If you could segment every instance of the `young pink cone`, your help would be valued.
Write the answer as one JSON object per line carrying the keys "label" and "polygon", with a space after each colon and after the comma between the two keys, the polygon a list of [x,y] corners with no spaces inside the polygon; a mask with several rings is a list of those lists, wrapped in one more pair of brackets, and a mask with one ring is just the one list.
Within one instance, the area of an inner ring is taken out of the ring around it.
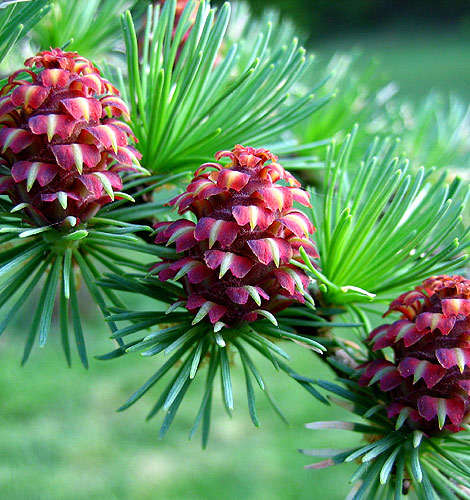
{"label": "young pink cone", "polygon": [[[75,53],[53,48],[25,61],[26,68],[17,71],[10,76],[7,83],[0,91],[0,163],[8,173],[0,173],[0,193],[6,193],[15,205],[25,204],[24,212],[33,223],[39,226],[60,223],[70,215],[83,223],[95,214],[100,207],[114,199],[115,193],[123,187],[118,173],[122,170],[136,170],[140,154],[128,143],[133,131],[119,117],[127,118],[129,113],[126,104],[119,98],[117,89],[100,75],[99,71],[91,62]],[[32,72],[33,65],[39,70]]]}
{"label": "young pink cone", "polygon": [[402,314],[402,318],[392,324],[380,326],[372,331],[368,339],[376,352],[390,346],[394,353],[394,362],[380,359],[369,362],[365,368],[359,382],[363,387],[378,382],[382,390],[388,393],[391,403],[388,408],[388,416],[408,415],[408,424],[423,431],[428,435],[433,435],[444,429],[457,433],[470,418],[470,280],[463,277],[442,275],[430,278],[410,292],[406,292],[392,302],[386,314],[397,312]]}
{"label": "young pink cone", "polygon": [[293,207],[294,201],[310,207],[308,193],[301,189],[297,180],[277,163],[277,157],[266,150],[237,145],[232,151],[217,152],[215,158],[229,157],[232,162],[225,166],[218,163],[207,163],[197,169],[191,182],[183,193],[169,203],[177,208],[179,213],[193,212],[196,222],[184,219],[156,224],[157,236],[154,243],[170,245],[174,243],[180,255],[177,261],[165,261],[156,265],[154,271],[163,282],[168,279],[181,280],[187,295],[187,309],[195,313],[197,319],[206,318],[213,324],[218,323],[230,327],[254,320],[285,308],[293,301],[303,302],[309,279],[301,269],[289,263],[291,259],[300,258],[299,249],[301,245],[313,258],[318,256],[309,236],[315,229],[305,214]]}

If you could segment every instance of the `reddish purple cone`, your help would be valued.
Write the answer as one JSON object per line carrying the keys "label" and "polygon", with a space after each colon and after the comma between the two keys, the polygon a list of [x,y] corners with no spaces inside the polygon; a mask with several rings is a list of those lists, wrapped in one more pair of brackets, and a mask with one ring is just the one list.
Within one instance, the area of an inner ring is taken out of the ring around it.
{"label": "reddish purple cone", "polygon": [[159,262],[154,269],[162,281],[170,279],[181,280],[187,295],[187,309],[197,314],[197,320],[207,316],[211,323],[233,327],[245,321],[254,321],[267,311],[272,313],[285,308],[293,301],[304,301],[303,295],[309,282],[307,275],[288,261],[299,256],[299,247],[303,246],[308,254],[314,257],[318,256],[309,235],[315,229],[305,214],[293,207],[294,200],[310,207],[308,193],[301,189],[299,183],[277,161],[277,157],[264,149],[247,148],[238,145],[231,151],[220,151],[215,158],[229,157],[232,161],[226,166],[216,163],[203,164],[196,172],[185,192],[171,201],[180,214],[191,211],[197,222],[185,219],[159,223],[155,227],[159,230],[155,243],[176,244],[179,260]]}
{"label": "reddish purple cone", "polygon": [[400,415],[407,418],[408,425],[421,430],[430,435],[437,433],[443,428],[454,433],[462,429],[461,424],[469,421],[470,417],[470,280],[463,277],[442,275],[428,279],[413,291],[405,293],[392,302],[387,314],[394,311],[402,313],[401,319],[392,324],[380,326],[372,331],[368,339],[375,351],[391,347],[394,353],[394,359],[378,359],[367,363],[359,383],[364,386],[379,382],[381,389],[389,395],[388,414],[390,418]]}
{"label": "reddish purple cone", "polygon": [[[121,116],[127,117],[129,113],[125,103],[119,98],[117,89],[103,78],[91,62],[75,53],[52,48],[25,61],[26,68],[14,72],[8,79],[8,83],[0,90],[0,164],[7,173],[0,173],[0,193],[6,193],[15,205],[27,204],[25,211],[34,224],[41,226],[62,222],[67,216],[72,216],[83,222],[93,216],[101,206],[113,200],[114,194],[123,187],[118,172],[122,170],[135,170],[140,155],[128,142],[130,136],[134,137],[128,125],[117,118]],[[35,65],[38,71],[30,70]]]}

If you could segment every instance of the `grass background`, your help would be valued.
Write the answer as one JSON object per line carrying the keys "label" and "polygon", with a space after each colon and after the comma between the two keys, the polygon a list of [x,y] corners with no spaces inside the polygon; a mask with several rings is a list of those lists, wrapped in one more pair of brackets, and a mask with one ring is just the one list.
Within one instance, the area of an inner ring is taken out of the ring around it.
{"label": "grass background", "polygon": [[[266,365],[264,372],[272,393],[290,420],[289,428],[274,414],[261,392],[257,392],[261,429],[254,429],[248,415],[240,366],[233,369],[236,398],[234,417],[230,420],[223,409],[221,398],[215,400],[212,434],[208,449],[202,452],[198,438],[188,443],[187,435],[199,406],[201,392],[192,387],[170,431],[163,441],[158,440],[158,429],[162,416],[146,424],[144,418],[157,397],[158,389],[152,391],[139,403],[122,414],[113,411],[161,365],[160,358],[142,358],[135,354],[109,362],[92,361],[88,372],[75,360],[71,370],[66,367],[57,339],[52,337],[44,349],[35,349],[27,366],[20,370],[19,364],[30,318],[31,307],[27,306],[0,341],[0,500],[258,500],[342,500],[349,488],[347,482],[355,466],[347,466],[315,472],[302,469],[310,458],[299,454],[297,448],[347,446],[360,438],[341,431],[308,431],[303,423],[314,420],[343,418],[347,413],[320,404],[296,384]],[[361,45],[366,57],[380,57],[389,76],[400,84],[404,94],[417,99],[423,97],[432,88],[457,92],[468,100],[470,96],[470,59],[466,57],[470,40],[457,34],[406,34],[404,28],[384,33],[371,33],[351,39],[319,43],[315,50],[325,58],[335,50],[345,50]],[[289,345],[293,366],[306,376],[331,377],[322,364],[308,352]],[[101,323],[90,312],[84,325],[90,353],[110,351],[111,344]],[[82,307],[88,308],[83,298]]]}

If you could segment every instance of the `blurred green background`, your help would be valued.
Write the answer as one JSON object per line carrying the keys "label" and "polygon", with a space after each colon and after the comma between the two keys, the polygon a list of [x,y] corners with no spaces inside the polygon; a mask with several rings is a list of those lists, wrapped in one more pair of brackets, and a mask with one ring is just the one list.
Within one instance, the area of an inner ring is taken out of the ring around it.
{"label": "blurred green background", "polygon": [[[345,52],[358,47],[367,57],[374,57],[380,61],[387,77],[397,82],[404,93],[416,98],[422,97],[432,89],[455,92],[468,100],[470,96],[470,59],[467,54],[470,47],[470,2],[466,0],[376,0],[372,1],[354,0],[338,0],[333,2],[326,0],[248,0],[254,15],[258,16],[274,7],[280,11],[282,18],[293,21],[307,46],[323,60],[337,51]],[[225,0],[216,0],[219,4]]]}
{"label": "blurred green background", "polygon": [[[314,472],[302,469],[311,459],[297,452],[297,448],[346,447],[354,442],[351,434],[339,431],[308,431],[303,424],[315,420],[349,418],[346,412],[319,404],[305,391],[269,366],[264,367],[272,394],[290,420],[289,428],[275,415],[261,392],[257,392],[261,429],[254,429],[248,415],[241,367],[233,370],[236,399],[234,417],[229,419],[220,400],[215,400],[211,439],[207,450],[201,451],[199,439],[188,442],[187,435],[199,406],[201,393],[196,384],[191,388],[168,435],[160,442],[157,437],[162,415],[147,424],[144,419],[154,402],[158,390],[152,391],[132,408],[121,414],[113,411],[160,366],[162,360],[131,355],[109,362],[92,361],[88,372],[76,360],[72,368],[67,369],[58,341],[52,338],[42,350],[36,349],[26,367],[18,369],[30,318],[27,307],[0,340],[0,427],[0,500],[246,500],[343,500],[349,488],[348,480],[354,467],[342,467]],[[306,11],[298,11],[301,29],[313,29],[309,44],[324,61],[334,52],[360,47],[366,58],[378,58],[387,77],[397,82],[405,95],[417,100],[433,89],[456,92],[467,100],[470,96],[470,35],[465,11],[457,11],[437,25],[438,15],[424,17],[423,23],[413,24],[414,17],[394,14],[378,23],[375,17],[354,16],[359,2],[338,2],[349,6],[349,25],[345,14],[335,26],[333,18],[315,17],[314,1]],[[323,365],[310,353],[290,344],[288,348],[296,370],[308,376],[332,378]],[[97,317],[87,315],[85,328],[91,353],[104,353],[113,347],[106,330]],[[87,298],[82,296],[82,307],[87,309]],[[321,19],[328,19],[328,27],[321,24]],[[305,16],[313,21],[306,24]]]}

